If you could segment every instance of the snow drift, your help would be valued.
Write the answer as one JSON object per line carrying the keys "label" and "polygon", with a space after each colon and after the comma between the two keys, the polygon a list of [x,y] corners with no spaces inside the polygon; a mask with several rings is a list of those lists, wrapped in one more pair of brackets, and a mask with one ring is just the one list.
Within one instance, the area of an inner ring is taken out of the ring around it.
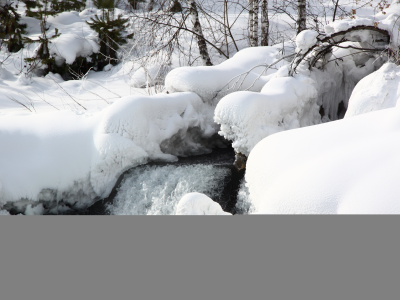
{"label": "snow drift", "polygon": [[108,195],[120,174],[127,169],[151,160],[177,160],[176,155],[191,155],[209,152],[212,145],[211,138],[215,132],[212,126],[212,110],[195,93],[181,93],[169,95],[162,94],[151,97],[130,96],[122,98],[99,113],[67,112],[48,113],[20,117],[4,115],[0,120],[0,205],[20,200],[45,201],[61,200],[77,207],[90,205],[96,197],[104,197]]}
{"label": "snow drift", "polygon": [[251,200],[258,213],[313,214],[385,214],[400,213],[400,191],[398,183],[400,176],[399,140],[400,134],[400,110],[395,108],[384,110],[315,126],[280,133],[267,137],[255,146],[249,157],[247,164],[246,180],[250,191]]}

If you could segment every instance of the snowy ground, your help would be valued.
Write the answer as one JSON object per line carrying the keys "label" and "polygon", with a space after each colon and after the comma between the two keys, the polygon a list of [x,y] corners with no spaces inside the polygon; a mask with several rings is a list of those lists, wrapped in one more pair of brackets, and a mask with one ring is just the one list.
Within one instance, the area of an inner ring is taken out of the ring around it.
{"label": "snowy ground", "polygon": [[[247,187],[243,184],[238,200],[246,211],[262,213],[400,213],[400,207],[395,200],[400,198],[395,183],[398,166],[396,138],[399,132],[397,107],[361,116],[355,115],[396,106],[400,73],[395,65],[386,65],[362,54],[350,56],[352,49],[334,49],[334,55],[343,59],[339,65],[333,63],[324,71],[307,72],[302,69],[295,77],[287,77],[289,58],[283,57],[307,48],[316,37],[311,31],[295,41],[288,22],[290,18],[282,14],[272,19],[271,26],[287,32],[284,40],[272,47],[244,48],[247,42],[241,33],[247,25],[246,14],[239,17],[235,28],[241,51],[227,60],[211,50],[212,58],[216,65],[212,67],[183,67],[178,55],[173,56],[164,89],[160,86],[143,88],[148,80],[139,61],[126,59],[116,67],[108,66],[100,72],[91,71],[81,80],[64,81],[58,74],[26,77],[23,59],[31,55],[37,45],[33,45],[8,58],[0,67],[0,214],[8,214],[2,208],[8,202],[13,202],[26,214],[39,214],[47,212],[39,202],[61,200],[74,207],[84,207],[109,194],[119,175],[127,169],[153,160],[176,161],[176,156],[206,153],[219,142],[214,139],[217,132],[233,142],[233,148],[248,156]],[[63,35],[55,40],[51,52],[71,63],[78,55],[85,56],[98,51],[95,34],[84,21],[99,12],[88,1],[88,9],[80,13],[68,12],[49,19],[50,31],[57,27]],[[326,27],[327,34],[361,24],[371,25],[378,21],[380,27],[397,33],[396,20],[399,9],[395,5],[385,14],[376,15],[368,8],[357,11],[363,18],[339,21]],[[162,198],[152,202],[165,204],[169,213],[194,214],[223,213],[210,200],[198,195],[185,198],[182,191],[167,206]],[[124,202],[137,184],[133,182],[118,199],[113,213],[143,213],[140,207],[149,205],[146,201]],[[279,133],[284,131],[337,119],[340,100],[348,109],[345,120]],[[40,33],[36,19],[24,17],[30,38]],[[321,119],[319,106],[325,104],[327,117]],[[179,171],[190,174],[190,170],[166,170],[164,177]],[[203,192],[208,183],[202,181],[197,192]],[[152,72],[157,72],[158,64],[146,67]],[[392,34],[392,45],[397,46],[397,35]],[[0,52],[0,60],[4,59],[8,53]],[[237,16],[234,11],[229,11],[231,19]],[[277,63],[266,71],[264,66]],[[385,200],[380,202],[374,201],[382,196]],[[192,43],[183,37],[182,43]]]}

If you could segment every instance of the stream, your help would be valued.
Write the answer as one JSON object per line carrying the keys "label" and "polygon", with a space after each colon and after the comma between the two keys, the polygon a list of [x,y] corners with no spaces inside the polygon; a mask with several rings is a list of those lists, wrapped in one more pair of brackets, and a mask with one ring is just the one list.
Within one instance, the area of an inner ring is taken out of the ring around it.
{"label": "stream", "polygon": [[214,149],[212,153],[203,155],[179,158],[179,162],[169,163],[154,162],[130,169],[121,175],[108,198],[100,200],[84,211],[76,211],[69,214],[102,215],[106,214],[119,215],[166,215],[175,214],[177,204],[184,195],[191,192],[197,192],[205,194],[220,204],[223,210],[235,214],[247,214],[250,207],[246,201],[247,192],[243,183],[244,171],[237,171],[233,165],[235,158],[234,150],[230,147],[225,149],[219,148]]}

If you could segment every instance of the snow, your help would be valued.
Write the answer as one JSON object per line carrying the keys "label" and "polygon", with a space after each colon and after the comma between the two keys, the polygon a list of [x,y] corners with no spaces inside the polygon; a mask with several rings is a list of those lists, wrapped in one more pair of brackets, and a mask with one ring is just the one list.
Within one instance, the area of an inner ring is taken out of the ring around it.
{"label": "snow", "polygon": [[[249,88],[250,91],[260,91],[264,85],[268,80],[266,75],[276,72],[271,68],[264,75],[265,66],[271,64],[279,59],[279,47],[255,47],[253,48],[247,48],[240,51],[231,58],[218,65],[209,67],[202,66],[194,67],[183,67],[172,70],[167,76],[165,82],[166,88],[170,93],[188,91],[197,93],[205,102],[216,104],[222,96],[238,90],[243,90]],[[247,76],[243,74],[251,70]],[[235,86],[233,86],[235,82],[239,83]],[[231,82],[232,78],[236,80]],[[285,64],[284,60],[281,65]]]}
{"label": "snow", "polygon": [[67,64],[72,64],[77,57],[87,57],[94,53],[98,52],[100,48],[98,44],[92,39],[82,37],[75,34],[63,34],[52,41],[52,45],[49,52],[53,55],[56,55],[63,58]]}
{"label": "snow", "polygon": [[10,215],[8,211],[6,210],[0,210],[0,216],[3,215]]}
{"label": "snow", "polygon": [[164,83],[164,79],[166,75],[170,70],[171,69],[167,66],[157,65],[153,65],[145,68],[143,67],[140,68],[136,71],[135,72],[131,78],[131,84],[133,87],[140,88],[157,84],[162,84]]}
{"label": "snow", "polygon": [[319,33],[313,30],[303,30],[303,31],[299,33],[296,37],[296,52],[303,53],[307,52],[311,47],[317,43],[317,38],[319,34]]}
{"label": "snow", "polygon": [[282,77],[282,72],[278,72],[274,76],[263,88],[260,93],[248,92],[236,92],[224,97],[216,107],[214,120],[222,126],[219,134],[223,136],[227,139],[233,141],[232,145],[237,153],[241,153],[247,156],[256,144],[262,139],[267,136],[280,131],[306,126],[318,123],[319,113],[318,114],[319,107],[315,104],[317,99],[317,93],[315,82],[309,78],[298,74],[294,77]]}
{"label": "snow", "polygon": [[[102,72],[89,72],[82,80],[66,81],[58,74],[25,76],[24,58],[32,57],[39,44],[28,46],[0,64],[0,214],[8,214],[3,208],[12,206],[25,214],[56,213],[90,205],[97,199],[108,195],[121,173],[136,165],[131,177],[123,183],[111,212],[118,214],[207,214],[213,212],[223,213],[221,207],[210,199],[215,195],[209,189],[217,189],[224,172],[210,166],[139,166],[152,161],[176,162],[177,157],[207,153],[217,143],[214,139],[217,132],[233,142],[234,150],[249,156],[247,182],[241,185],[236,209],[242,213],[260,212],[308,213],[397,212],[395,183],[399,160],[395,157],[398,110],[397,106],[400,68],[388,63],[377,72],[384,60],[352,49],[334,48],[325,65],[318,64],[310,71],[305,63],[300,65],[294,77],[288,77],[288,62],[284,59],[265,72],[265,66],[276,62],[286,54],[283,44],[246,49],[247,14],[239,15],[235,5],[229,8],[229,18],[236,21],[231,29],[241,50],[228,60],[209,47],[214,67],[175,67],[187,64],[195,66],[200,64],[190,33],[180,36],[178,49],[167,60],[145,59],[144,63],[134,58],[139,53],[145,57],[154,50],[140,44],[143,33],[135,32],[134,50],[117,66],[107,65]],[[97,35],[85,21],[102,12],[92,7],[80,12],[65,12],[48,19],[49,33],[54,34],[56,27],[62,35],[52,41],[50,50],[58,62],[73,63],[78,56],[87,57],[99,50]],[[384,13],[373,14],[365,8],[362,17],[337,21],[324,27],[326,36],[361,25],[373,26],[390,32],[392,48],[398,48],[400,4],[395,1]],[[270,22],[271,39],[293,48],[293,29],[277,34],[275,30],[292,22],[288,16],[277,14]],[[371,41],[381,37],[376,32],[354,31],[345,36],[353,41],[340,46],[370,46]],[[297,52],[305,53],[316,41],[317,31],[307,30],[296,36]],[[40,34],[39,20],[23,16],[21,21],[27,25],[27,37],[38,38]],[[169,93],[148,97],[161,88],[166,70],[174,69],[166,76],[166,89]],[[345,120],[302,129],[298,128],[336,120],[342,117],[348,107]],[[127,16],[127,12],[116,8],[116,14]],[[225,43],[216,43],[217,47],[225,50]],[[183,59],[179,51],[191,52]],[[0,62],[9,54],[1,51]],[[383,49],[389,45],[377,42]],[[48,204],[62,199],[61,204]],[[216,7],[211,0],[204,3]],[[230,55],[237,50],[230,46]],[[206,38],[211,33],[205,28]],[[161,32],[154,35],[156,41]]]}
{"label": "snow", "polygon": [[[282,67],[275,73],[269,76],[268,81],[259,93],[251,92],[238,92],[232,93],[222,98],[215,109],[215,122],[221,125],[219,134],[232,141],[232,145],[236,151],[247,156],[256,144],[264,138],[272,134],[285,130],[308,126],[343,118],[344,112],[339,110],[340,104],[346,109],[352,91],[358,82],[364,77],[378,69],[383,64],[384,60],[351,48],[346,49],[334,47],[331,55],[327,57],[328,62],[322,69],[314,68],[308,71],[308,63],[301,64],[297,70],[298,74],[293,77],[288,76],[288,65]],[[348,42],[342,44],[343,47],[352,46],[361,46],[357,43]],[[322,116],[320,113],[323,106]]]}
{"label": "snow", "polygon": [[[392,46],[397,48],[400,44],[398,32],[400,27],[399,17],[400,15],[400,4],[397,0],[393,0],[389,8],[385,8],[384,12],[379,12],[375,15],[369,15],[362,17],[357,17],[357,16],[353,19],[338,20],[325,26],[325,31],[327,35],[332,35],[332,34],[340,31],[344,31],[357,26],[373,26],[380,29],[385,30],[390,34]],[[363,42],[370,43],[371,39],[370,33],[366,32],[358,31],[349,34],[353,36],[357,36],[360,40],[358,41]]]}
{"label": "snow", "polygon": [[353,90],[345,117],[350,117],[370,112],[393,107],[397,106],[398,101],[400,97],[400,67],[395,65],[394,63],[387,63],[377,71],[367,76],[360,81]]}
{"label": "snow", "polygon": [[179,215],[231,215],[231,214],[223,211],[220,205],[205,195],[200,193],[188,193],[179,201],[176,214]]}
{"label": "snow", "polygon": [[[2,186],[0,193],[0,203],[4,204],[9,201],[16,201],[23,199],[51,201],[63,199],[67,203],[80,207],[90,205],[96,197],[107,197],[120,174],[129,168],[145,163],[149,160],[160,160],[173,161],[177,160],[176,155],[189,155],[207,153],[212,143],[205,142],[215,133],[208,120],[212,120],[212,112],[195,93],[180,93],[171,95],[161,94],[150,97],[140,96],[124,97],[100,112],[96,113],[73,112],[63,111],[38,115],[4,116],[0,119],[0,144],[5,146],[0,147],[0,179]],[[47,190],[52,192],[42,193]]]}
{"label": "snow", "polygon": [[387,214],[400,213],[400,191],[398,187],[398,179],[400,175],[399,143],[398,138],[400,134],[400,109],[392,108],[320,125],[280,133],[267,137],[255,146],[249,157],[247,164],[246,179],[252,201],[258,213],[309,214]]}

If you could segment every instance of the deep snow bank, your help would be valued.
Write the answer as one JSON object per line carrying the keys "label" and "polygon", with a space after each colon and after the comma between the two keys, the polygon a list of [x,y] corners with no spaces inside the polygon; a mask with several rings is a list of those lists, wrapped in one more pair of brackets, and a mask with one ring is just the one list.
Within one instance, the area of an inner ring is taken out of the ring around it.
{"label": "deep snow bank", "polygon": [[[167,76],[165,80],[166,89],[170,92],[194,92],[200,96],[204,101],[210,103],[214,100],[216,104],[221,97],[234,91],[247,89],[255,82],[253,87],[249,91],[260,91],[264,84],[268,81],[267,76],[259,76],[271,74],[276,71],[272,69],[268,70],[266,74],[263,74],[265,67],[255,67],[259,65],[269,65],[276,61],[279,57],[279,51],[278,47],[255,47],[253,48],[247,48],[240,51],[231,58],[216,66],[183,67],[172,70]],[[246,77],[244,72],[249,72]],[[281,65],[288,63],[283,61]],[[243,76],[235,77],[242,74]]]}
{"label": "deep snow bank", "polygon": [[398,183],[400,176],[400,146],[398,142],[400,135],[400,111],[397,107],[342,120],[305,128],[279,133],[268,137],[255,146],[249,157],[247,164],[246,180],[250,191],[250,197],[258,213],[295,213],[342,214],[365,213],[369,214],[388,213],[400,213],[400,191]]}
{"label": "deep snow bank", "polygon": [[361,80],[354,89],[350,99],[348,108],[345,117],[350,117],[382,109],[394,107],[396,106],[400,97],[400,67],[392,63],[387,63],[378,70]]}
{"label": "deep snow bank", "polygon": [[163,94],[150,97],[131,96],[122,98],[104,110],[94,115],[82,113],[62,112],[25,116],[3,116],[0,120],[0,206],[9,201],[27,200],[44,201],[63,200],[71,205],[84,206],[91,204],[94,198],[107,196],[120,174],[128,168],[156,159],[169,160],[176,160],[176,155],[202,154],[210,151],[205,142],[209,140],[216,131],[211,126],[213,110],[194,93],[181,93],[169,95]]}

